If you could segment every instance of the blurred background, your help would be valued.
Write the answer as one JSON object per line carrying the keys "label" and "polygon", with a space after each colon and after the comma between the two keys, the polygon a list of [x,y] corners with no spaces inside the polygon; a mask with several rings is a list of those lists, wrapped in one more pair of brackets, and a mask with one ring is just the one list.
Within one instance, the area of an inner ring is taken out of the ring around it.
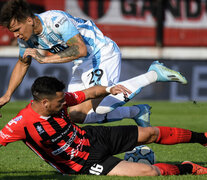
{"label": "blurred background", "polygon": [[[31,4],[32,8],[35,13],[40,13],[47,10],[57,9],[66,11],[75,16],[85,19],[92,19],[102,31],[107,36],[114,40],[120,48],[122,53],[122,65],[121,80],[125,80],[132,77],[146,72],[153,61],[158,60],[169,67],[181,72],[187,79],[189,83],[185,86],[175,83],[156,83],[143,89],[141,93],[137,96],[135,100],[158,100],[181,101],[207,101],[207,0],[57,0],[26,0]],[[70,80],[72,63],[62,64],[51,64],[47,65],[39,64],[34,60],[23,82],[16,91],[13,96],[13,100],[26,100],[31,99],[30,86],[37,77],[43,75],[54,75],[68,84]],[[0,97],[4,94],[7,88],[10,76],[13,68],[17,60],[19,51],[17,45],[17,43],[12,34],[0,26]],[[7,1],[5,0],[0,0],[0,7]]]}

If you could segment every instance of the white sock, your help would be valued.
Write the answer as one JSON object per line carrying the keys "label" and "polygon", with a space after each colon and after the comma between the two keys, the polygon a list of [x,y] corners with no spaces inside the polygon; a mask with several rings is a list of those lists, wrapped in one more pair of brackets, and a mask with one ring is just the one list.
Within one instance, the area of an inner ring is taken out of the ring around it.
{"label": "white sock", "polygon": [[139,76],[137,76],[128,80],[117,83],[123,85],[133,92],[134,92],[138,89],[146,86],[152,83],[156,82],[157,77],[157,73],[154,71],[150,71],[146,73]]}
{"label": "white sock", "polygon": [[156,82],[157,78],[157,73],[154,71],[150,71],[146,73],[139,76],[137,76],[128,80],[117,83],[123,85],[127,88],[133,93],[129,95],[129,99],[125,99],[124,95],[122,93],[117,95],[113,95],[111,94],[107,96],[104,98],[96,109],[96,113],[100,114],[104,114],[109,112],[120,106],[124,105],[128,100],[133,98],[134,96],[140,92],[142,88],[152,83]]}
{"label": "white sock", "polygon": [[91,123],[104,123],[109,122],[122,120],[124,118],[132,118],[136,116],[139,112],[140,111],[138,107],[136,106],[129,106],[131,107],[126,106],[124,107],[119,107],[117,108],[113,111],[106,114],[98,114],[93,111],[93,109],[90,110],[87,115],[85,119],[84,124]]}

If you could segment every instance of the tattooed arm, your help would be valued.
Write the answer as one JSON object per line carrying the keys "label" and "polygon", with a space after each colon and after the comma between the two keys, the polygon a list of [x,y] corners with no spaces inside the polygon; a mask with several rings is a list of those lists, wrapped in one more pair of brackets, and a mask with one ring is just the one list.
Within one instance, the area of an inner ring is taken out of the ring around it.
{"label": "tattooed arm", "polygon": [[6,92],[0,99],[0,107],[1,107],[10,101],[12,95],[18,86],[19,86],[23,79],[31,63],[31,57],[27,57],[25,58],[19,57],[19,59],[16,64],[12,72],[9,83],[8,88]]}
{"label": "tattooed arm", "polygon": [[44,57],[35,49],[28,48],[25,52],[23,57],[31,56],[35,59],[40,63],[64,63],[72,61],[81,57],[83,57],[87,55],[87,49],[85,44],[80,34],[78,34],[76,35],[67,41],[67,44],[69,47],[63,51],[60,52],[54,55]]}

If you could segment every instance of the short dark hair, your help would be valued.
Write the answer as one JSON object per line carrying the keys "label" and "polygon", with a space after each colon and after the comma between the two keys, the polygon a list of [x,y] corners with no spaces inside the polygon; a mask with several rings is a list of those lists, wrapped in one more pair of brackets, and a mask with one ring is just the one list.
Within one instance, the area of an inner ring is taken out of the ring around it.
{"label": "short dark hair", "polygon": [[44,98],[46,98],[50,99],[56,95],[56,92],[62,92],[65,87],[65,84],[54,77],[43,76],[38,78],[37,78],[34,82],[31,88],[32,93],[34,100],[38,101]]}
{"label": "short dark hair", "polygon": [[33,18],[35,17],[32,11],[30,5],[25,1],[27,0],[9,0],[9,1],[5,3],[1,9],[0,16],[0,25],[5,27],[9,28],[10,24],[12,19],[16,19],[19,23],[20,22],[24,21],[27,17],[31,17]]}

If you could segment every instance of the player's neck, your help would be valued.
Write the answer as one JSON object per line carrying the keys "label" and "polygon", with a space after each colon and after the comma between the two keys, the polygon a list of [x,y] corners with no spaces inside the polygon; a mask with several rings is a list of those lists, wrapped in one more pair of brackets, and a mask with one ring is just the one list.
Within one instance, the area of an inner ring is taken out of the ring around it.
{"label": "player's neck", "polygon": [[44,107],[42,107],[41,103],[40,103],[37,101],[33,101],[31,105],[31,108],[38,114],[42,116],[48,117],[49,116],[50,116],[48,112],[46,111]]}
{"label": "player's neck", "polygon": [[43,29],[40,19],[36,16],[35,17],[33,20],[34,20],[34,34],[38,35],[39,33],[40,35]]}

